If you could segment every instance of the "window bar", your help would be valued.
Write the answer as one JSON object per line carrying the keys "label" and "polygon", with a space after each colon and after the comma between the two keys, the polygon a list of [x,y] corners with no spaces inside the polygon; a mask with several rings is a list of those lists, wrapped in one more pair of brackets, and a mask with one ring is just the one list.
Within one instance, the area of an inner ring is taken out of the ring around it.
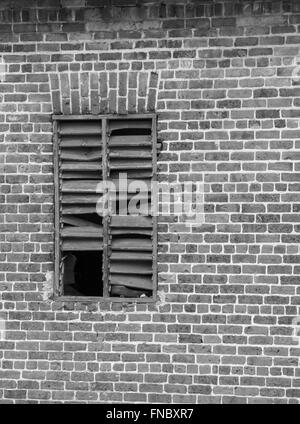
{"label": "window bar", "polygon": [[56,279],[57,283],[55,295],[63,295],[62,272],[61,249],[61,239],[60,235],[61,229],[61,193],[60,186],[61,182],[60,173],[60,139],[59,130],[60,124],[56,119],[54,122],[54,138],[53,142],[54,158],[54,180],[55,214],[55,267]]}
{"label": "window bar", "polygon": [[[152,280],[153,284],[152,291],[152,299],[156,298],[157,288],[157,260],[158,262],[157,255],[157,243],[158,245],[157,236],[157,223],[158,217],[154,214],[159,211],[158,204],[154,206],[152,202],[159,202],[159,198],[155,199],[151,199],[151,204],[153,208],[152,212],[152,257],[153,255],[152,266],[153,271]],[[157,177],[157,124],[156,115],[152,119],[152,180],[156,185]],[[156,191],[152,187],[150,194],[152,196]]]}
{"label": "window bar", "polygon": [[[110,218],[108,214],[104,214],[103,218],[103,297],[108,299],[109,295],[109,243],[109,222]],[[105,183],[108,179],[109,174],[108,153],[108,147],[107,140],[108,136],[107,129],[107,119],[102,117],[102,167],[103,171],[102,173],[102,177],[104,185],[104,190],[103,194],[107,200],[108,190]],[[103,206],[110,206],[105,204],[104,202]]]}

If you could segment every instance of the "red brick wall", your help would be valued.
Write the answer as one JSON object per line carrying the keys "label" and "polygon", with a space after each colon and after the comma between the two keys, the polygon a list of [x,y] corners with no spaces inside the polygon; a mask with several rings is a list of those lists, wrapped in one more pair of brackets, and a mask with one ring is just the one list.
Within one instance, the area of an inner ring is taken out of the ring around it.
{"label": "red brick wall", "polygon": [[[157,2],[126,0],[103,2],[93,0],[0,1],[0,50],[7,69],[0,85],[0,203],[0,318],[6,327],[5,337],[0,342],[0,398],[2,402],[115,402],[255,403],[259,402],[298,403],[300,398],[299,345],[294,333],[293,319],[299,316],[300,167],[299,90],[297,75],[293,77],[299,48],[300,6],[299,1],[173,1]],[[190,231],[179,223],[162,217],[159,227],[159,281],[160,301],[155,305],[63,302],[51,300],[53,281],[53,196],[52,113],[92,113],[150,111],[157,110],[163,149],[158,159],[161,180],[180,181],[191,178],[205,183],[205,223]]]}

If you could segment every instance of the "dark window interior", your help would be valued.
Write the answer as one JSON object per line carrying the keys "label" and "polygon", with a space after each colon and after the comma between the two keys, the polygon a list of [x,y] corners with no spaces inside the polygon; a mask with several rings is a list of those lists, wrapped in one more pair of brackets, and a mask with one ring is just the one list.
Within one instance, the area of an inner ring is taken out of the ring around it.
{"label": "dark window interior", "polygon": [[103,292],[102,275],[102,252],[93,251],[73,252],[64,252],[63,262],[64,266],[63,282],[64,290],[64,295],[83,296],[102,296]]}

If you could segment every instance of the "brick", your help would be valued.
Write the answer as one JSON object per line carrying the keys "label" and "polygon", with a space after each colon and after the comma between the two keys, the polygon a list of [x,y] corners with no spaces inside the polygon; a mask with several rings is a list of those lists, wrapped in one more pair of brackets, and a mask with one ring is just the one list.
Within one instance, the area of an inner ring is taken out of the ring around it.
{"label": "brick", "polygon": [[193,393],[202,394],[208,395],[211,394],[212,389],[211,386],[207,385],[190,385],[189,388],[189,393]]}

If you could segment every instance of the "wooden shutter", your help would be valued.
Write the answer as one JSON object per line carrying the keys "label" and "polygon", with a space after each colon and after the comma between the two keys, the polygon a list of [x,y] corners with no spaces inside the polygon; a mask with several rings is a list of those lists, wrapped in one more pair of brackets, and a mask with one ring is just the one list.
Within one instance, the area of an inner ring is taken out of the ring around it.
{"label": "wooden shutter", "polygon": [[[154,244],[153,233],[153,219],[151,215],[144,216],[145,210],[135,216],[126,215],[127,211],[119,210],[117,215],[111,217],[109,225],[109,236],[110,241],[108,275],[109,292],[111,296],[116,296],[136,298],[152,296],[154,284],[153,261]],[[153,119],[131,119],[126,120],[119,119],[108,121],[108,158],[109,180],[117,181],[121,173],[127,173],[128,184],[133,180],[141,180],[147,184],[149,191],[145,194],[149,212],[151,207],[151,183],[153,176],[153,148],[154,144],[153,133]],[[117,201],[123,195],[118,190]],[[132,195],[128,194],[129,201]]]}
{"label": "wooden shutter", "polygon": [[61,289],[63,293],[66,282],[66,272],[70,275],[74,270],[76,253],[85,252],[99,251],[102,257],[103,243],[103,228],[102,219],[96,212],[96,205],[100,195],[96,190],[98,184],[102,179],[102,120],[61,120],[58,124],[58,142],[59,198],[60,209],[59,213],[60,239],[60,263]]}
{"label": "wooden shutter", "polygon": [[[82,252],[99,252],[99,259],[103,265],[103,281],[99,282],[103,287],[103,296],[147,299],[152,296],[156,285],[156,218],[149,213],[145,217],[143,209],[136,217],[124,214],[122,210],[117,214],[110,217],[101,217],[97,214],[96,205],[101,195],[96,189],[99,182],[106,180],[115,182],[118,188],[119,173],[126,173],[129,183],[133,180],[141,180],[149,186],[144,198],[151,207],[151,184],[156,172],[156,135],[155,118],[147,116],[138,119],[126,118],[81,116],[83,117],[56,117],[55,126],[55,137],[56,213],[56,271],[57,279],[60,283],[56,294],[63,294],[63,271],[74,267],[73,255]],[[117,196],[120,200],[122,195],[118,190]],[[129,199],[135,194],[129,195]]]}

